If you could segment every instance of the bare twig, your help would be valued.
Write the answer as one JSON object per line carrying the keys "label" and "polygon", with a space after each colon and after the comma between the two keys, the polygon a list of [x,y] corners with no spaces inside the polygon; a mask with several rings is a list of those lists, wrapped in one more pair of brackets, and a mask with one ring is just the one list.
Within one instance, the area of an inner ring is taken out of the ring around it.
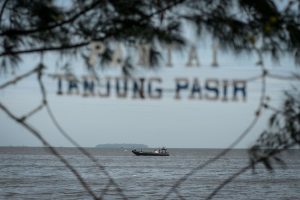
{"label": "bare twig", "polygon": [[[127,199],[127,198],[120,187],[114,180],[110,174],[105,170],[105,167],[100,164],[97,159],[93,156],[76,142],[61,126],[56,119],[48,103],[46,106],[46,107],[48,114],[53,123],[62,135],[77,148],[80,152],[86,156],[109,178],[109,184],[113,184],[116,188],[123,199]],[[106,189],[102,190],[105,191]]]}
{"label": "bare twig", "polygon": [[103,198],[104,197],[109,189],[112,185],[113,184],[110,180],[106,185],[106,186],[101,192],[100,196],[98,197]]}
{"label": "bare twig", "polygon": [[210,200],[211,199],[224,187],[228,184],[230,183],[236,178],[247,171],[247,170],[251,168],[251,165],[250,164],[240,169],[239,171],[235,173],[231,176],[225,180],[220,184],[219,184],[217,188],[215,188],[213,192],[210,194],[209,195],[206,199],[206,200]]}
{"label": "bare twig", "polygon": [[11,55],[23,54],[34,53],[42,53],[48,51],[46,52],[53,51],[63,50],[70,49],[74,49],[85,46],[89,44],[89,41],[85,41],[85,42],[76,43],[72,44],[62,45],[60,46],[44,47],[35,48],[22,50],[10,51],[2,52],[0,55],[0,57]]}
{"label": "bare twig", "polygon": [[76,142],[62,127],[59,123],[57,119],[55,117],[47,101],[46,92],[42,79],[42,75],[43,75],[42,71],[44,67],[41,63],[40,65],[40,69],[38,72],[38,82],[41,90],[43,101],[46,107],[47,112],[50,118],[55,126],[63,136],[79,150],[82,154],[86,156],[109,178],[109,184],[111,184],[115,186],[120,195],[123,199],[127,199],[127,198],[120,187],[114,180],[110,174],[105,170],[105,167],[100,164],[97,159],[93,156]]}
{"label": "bare twig", "polygon": [[[256,111],[255,116],[251,123],[249,125],[235,141],[229,145],[229,147],[225,149],[214,157],[201,164],[193,169],[188,173],[186,174],[175,183],[166,194],[166,195],[161,199],[166,200],[172,192],[176,192],[176,189],[191,176],[208,165],[216,161],[225,155],[234,148],[237,144],[241,142],[244,137],[250,133],[250,132],[256,124],[261,114],[264,104],[266,92],[266,80],[267,72],[265,69],[263,61],[261,60],[260,61],[261,69],[261,76],[257,76],[260,77],[262,81],[261,86],[261,94],[259,103]],[[261,58],[262,58],[261,52],[257,51],[259,55],[260,60]],[[255,77],[255,81],[256,79],[257,77]]]}
{"label": "bare twig", "polygon": [[[220,184],[212,192],[206,199],[206,200],[210,200],[211,199],[224,187],[228,184],[230,183],[236,178],[251,168],[256,164],[263,161],[292,147],[297,143],[294,142],[284,147],[284,149],[276,149],[272,150],[269,154],[259,159],[240,169],[240,170],[229,177]],[[263,73],[262,82],[263,80],[262,89],[262,93],[260,103],[261,101],[261,106],[262,106],[267,109],[271,109],[277,113],[281,112],[283,112],[265,103],[264,102],[265,95],[266,89],[266,79],[267,77],[279,79],[284,80],[290,80],[290,78],[281,76],[274,75],[270,75],[266,70],[263,63],[262,58],[262,57],[259,50],[258,53],[261,60],[260,63],[262,67]]]}
{"label": "bare twig", "polygon": [[186,1],[187,0],[180,0],[175,2],[174,2],[171,4],[167,5],[167,6],[157,10],[157,11],[154,12],[149,15],[144,19],[142,20],[144,21],[146,19],[152,18],[154,16],[162,13],[168,10],[169,10],[174,7]]}
{"label": "bare twig", "polygon": [[[23,54],[34,53],[43,53],[43,52],[64,50],[77,48],[88,45],[90,41],[85,41],[85,42],[63,45],[59,46],[45,47],[34,48],[21,50],[9,51],[5,51],[1,53],[0,52],[0,57],[4,56],[13,55]],[[39,29],[23,30],[8,30],[2,33],[0,33],[0,37],[1,35],[16,34],[28,34],[37,32],[42,31],[50,30],[54,28],[59,27],[72,22],[82,15],[94,8],[100,3],[96,1],[89,6],[87,8],[76,14],[68,20],[62,21],[47,27]],[[186,0],[179,0],[175,2],[166,6],[166,7],[160,9],[141,19],[140,22],[142,22],[148,20],[154,16],[172,8],[177,5],[184,2]],[[114,34],[112,33],[106,33],[106,38]],[[101,40],[105,38],[100,38]]]}
{"label": "bare twig", "polygon": [[43,73],[43,69],[44,71],[45,67],[41,62],[38,66],[37,78],[39,85],[42,96],[42,103],[45,105],[47,105],[47,99],[46,92],[42,79]]}
{"label": "bare twig", "polygon": [[46,104],[42,103],[41,104],[27,114],[20,118],[23,122],[24,121],[28,118],[35,114],[42,109],[45,105]]}
{"label": "bare twig", "polygon": [[271,157],[276,155],[288,149],[293,147],[293,146],[297,144],[293,142],[294,143],[292,143],[284,148],[285,149],[275,149],[272,151],[267,155],[255,161],[255,162],[248,165],[242,168],[238,171],[226,179],[214,189],[212,193],[210,193],[206,199],[206,200],[210,200],[223,188],[228,184],[230,183],[239,176],[244,173],[248,170],[252,168],[253,166],[254,165],[259,163],[266,159],[271,158]]}
{"label": "bare twig", "polygon": [[13,79],[1,85],[0,86],[0,90],[5,88],[10,85],[15,84],[21,80],[28,77],[29,76],[35,73],[39,70],[39,66],[35,68],[34,68],[28,72],[16,77]]}
{"label": "bare twig", "polygon": [[71,171],[83,187],[95,200],[99,199],[87,183],[76,169],[53,147],[49,144],[45,138],[35,129],[31,126],[19,118],[17,117],[11,112],[0,102],[0,109],[1,109],[12,119],[20,125],[22,126],[32,134],[39,140],[40,140],[45,147],[55,156],[63,163],[64,163],[67,168]]}
{"label": "bare twig", "polygon": [[269,104],[265,103],[264,106],[264,108],[275,112],[276,113],[283,113],[283,111]]}
{"label": "bare twig", "polygon": [[216,161],[220,158],[227,154],[230,151],[251,131],[257,122],[260,116],[256,115],[252,122],[250,124],[240,136],[227,148],[214,157],[208,160],[207,161],[191,170],[190,172],[186,174],[175,183],[166,194],[162,199],[164,200],[167,199],[172,192],[175,192],[180,185],[184,182],[191,176],[208,165]]}
{"label": "bare twig", "polygon": [[34,114],[40,110],[46,105],[47,105],[46,95],[46,91],[42,81],[42,78],[44,66],[43,64],[39,64],[37,67],[30,71],[18,77],[13,80],[6,83],[2,85],[2,89],[9,85],[29,76],[30,75],[34,73],[37,73],[37,77],[41,92],[42,96],[42,101],[41,105],[34,109],[28,114],[20,118],[16,117],[13,113],[8,110],[4,105],[0,103],[0,108],[11,118],[20,124],[28,130],[36,137],[40,140],[45,147],[48,148],[51,153],[57,157],[60,161],[64,163],[67,168],[71,171],[78,180],[85,190],[95,199],[101,199],[96,196],[96,195],[91,189],[77,170],[61,155],[57,152],[55,148],[51,146],[43,136],[36,130],[31,126],[29,124],[25,123],[25,119],[26,119]]}

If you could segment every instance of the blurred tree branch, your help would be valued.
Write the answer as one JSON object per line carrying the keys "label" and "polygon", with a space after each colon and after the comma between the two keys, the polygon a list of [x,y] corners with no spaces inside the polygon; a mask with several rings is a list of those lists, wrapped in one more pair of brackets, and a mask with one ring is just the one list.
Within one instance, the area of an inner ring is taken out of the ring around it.
{"label": "blurred tree branch", "polygon": [[[187,0],[160,0],[156,1],[136,0],[125,1],[121,0],[110,1],[100,0],[73,0],[61,5],[56,0],[33,0],[29,3],[25,0],[6,0],[1,3],[0,18],[0,60],[4,68],[7,64],[6,59],[10,60],[9,68],[21,62],[22,54],[56,52],[65,57],[71,56],[65,51],[82,52],[84,47],[94,40],[101,41],[105,43],[116,42],[123,42],[129,46],[133,44],[148,43],[152,45],[151,50],[156,53],[150,62],[152,67],[156,65],[160,52],[156,44],[174,44],[178,47],[185,47],[187,39],[183,30],[185,23],[192,24],[199,38],[208,33],[213,40],[217,40],[224,51],[230,50],[237,54],[242,52],[253,53],[258,53],[260,59],[258,63],[262,68],[261,76],[248,79],[252,81],[261,79],[261,98],[253,120],[245,130],[229,147],[215,157],[198,166],[175,183],[163,199],[168,198],[169,194],[173,192],[180,198],[184,199],[178,189],[182,183],[197,171],[220,158],[228,152],[246,136],[256,124],[263,109],[273,109],[274,114],[270,119],[270,128],[263,133],[257,142],[250,150],[250,164],[223,182],[216,189],[208,198],[212,198],[217,192],[241,174],[258,163],[263,163],[267,169],[272,170],[271,159],[282,164],[282,160],[275,155],[299,143],[300,139],[299,132],[299,97],[286,92],[287,99],[281,112],[277,112],[265,102],[266,84],[266,78],[274,78],[284,80],[299,80],[299,76],[287,77],[279,75],[271,74],[264,68],[263,56],[269,54],[276,62],[284,55],[288,55],[295,60],[295,63],[300,64],[300,1],[294,0],[283,2],[268,0],[253,1],[249,0],[230,1],[208,0],[201,1]],[[0,103],[0,107],[8,116],[28,130],[34,135],[56,156],[68,167],[94,199],[101,199],[111,185],[115,186],[122,198],[127,199],[123,192],[99,163],[64,131],[54,116],[48,104],[45,88],[42,82],[42,74],[43,64],[1,85],[0,90],[18,82],[36,73],[42,96],[41,104],[28,113],[19,118],[12,113],[7,107]],[[51,119],[60,132],[64,136],[85,155],[91,159],[99,169],[104,171],[110,180],[100,197],[95,194],[80,175],[42,136],[38,131],[26,123],[26,120],[46,106]],[[133,68],[128,57],[122,69],[126,73]],[[110,53],[106,52],[104,60],[111,59]]]}
{"label": "blurred tree branch", "polygon": [[276,158],[276,156],[282,152],[295,146],[296,143],[292,143],[287,146],[286,145],[286,149],[280,149],[282,150],[275,149],[271,150],[268,154],[268,155],[263,156],[246,166],[242,168],[238,171],[220,183],[206,198],[206,200],[210,200],[219,193],[221,189],[222,189],[233,181],[238,177],[249,170],[254,166],[252,165],[256,165],[260,163],[265,163],[265,160],[272,158]]}
{"label": "blurred tree branch", "polygon": [[105,194],[105,188],[100,196],[99,196],[93,191],[89,185],[78,171],[53,147],[49,144],[47,140],[41,134],[41,133],[26,122],[28,118],[29,118],[46,107],[48,113],[51,119],[62,135],[68,140],[76,147],[77,147],[79,151],[89,158],[97,167],[100,171],[104,173],[109,180],[109,182],[107,185],[115,187],[118,193],[122,199],[128,199],[125,195],[122,190],[112,177],[98,161],[98,160],[82,147],[65,132],[56,119],[48,104],[47,97],[46,89],[42,81],[43,71],[45,67],[42,63],[28,72],[16,77],[12,80],[8,81],[0,86],[0,90],[5,88],[13,84],[15,84],[31,75],[36,74],[39,87],[40,87],[41,96],[42,96],[40,105],[39,105],[28,113],[23,115],[22,117],[18,117],[12,113],[9,109],[0,102],[0,109],[5,113],[13,120],[18,123],[26,129],[42,142],[42,144],[68,168],[74,175],[78,180],[83,187],[95,200],[102,199]]}
{"label": "blurred tree branch", "polygon": [[28,72],[18,76],[14,78],[13,79],[6,82],[0,85],[0,90],[5,88],[13,84],[15,84],[21,80],[28,77],[29,76],[35,73],[39,70],[39,66],[35,68],[34,68]]}
{"label": "blurred tree branch", "polygon": [[283,104],[281,110],[273,107],[266,104],[263,106],[267,109],[271,109],[274,113],[269,120],[269,129],[263,132],[257,140],[256,144],[251,147],[248,151],[250,160],[249,165],[245,166],[235,173],[226,179],[220,184],[210,193],[206,199],[209,200],[213,198],[223,188],[230,183],[239,176],[244,173],[250,169],[255,170],[256,165],[260,163],[264,165],[267,170],[272,171],[274,170],[274,162],[282,166],[286,166],[285,161],[280,158],[281,153],[290,149],[300,146],[300,91],[293,87],[296,91],[290,92],[290,91],[285,93],[286,99]]}
{"label": "blurred tree branch", "polygon": [[[193,1],[189,0],[159,0],[154,2],[133,0],[126,2],[119,0],[114,1],[94,0],[85,1],[79,0],[73,0],[61,5],[56,0],[46,1],[33,0],[29,4],[24,1],[3,1],[1,12],[0,37],[1,48],[0,53],[1,59],[15,59],[12,63],[16,64],[21,61],[14,58],[26,53],[42,53],[56,51],[67,56],[64,52],[74,48],[78,51],[82,51],[79,47],[86,46],[91,40],[98,40],[108,42],[116,41],[134,43],[145,42],[153,44],[157,42],[170,44],[175,43],[183,47],[187,39],[182,30],[185,23],[192,24],[200,38],[204,34],[210,34],[214,40],[218,40],[221,48],[237,53],[244,52],[255,52],[257,45],[262,47],[262,54],[271,54],[274,60],[279,60],[281,55],[288,55],[294,58],[297,64],[299,60],[300,48],[300,10],[300,1],[278,2],[271,0],[262,0],[258,2],[246,0],[235,1],[231,0],[224,2],[216,0]],[[156,48],[155,51],[161,52]]]}
{"label": "blurred tree branch", "polygon": [[71,49],[75,49],[80,47],[85,46],[89,44],[89,42],[83,42],[79,43],[71,44],[59,46],[53,46],[47,47],[35,48],[23,50],[13,51],[8,51],[1,54],[0,53],[0,57],[10,55],[31,54],[29,53],[40,53],[54,51],[64,50]]}
{"label": "blurred tree branch", "polygon": [[9,116],[9,117],[22,126],[32,134],[39,140],[40,140],[42,144],[66,166],[74,175],[78,180],[83,187],[94,199],[98,199],[97,195],[95,194],[87,183],[77,170],[53,147],[49,144],[47,140],[40,134],[40,132],[26,122],[26,119],[30,117],[33,114],[41,110],[47,103],[46,96],[46,92],[42,82],[42,71],[45,67],[41,64],[29,72],[22,75],[4,85],[7,86],[13,83],[15,83],[25,78],[34,73],[36,73],[37,77],[40,87],[42,96],[42,100],[41,105],[31,111],[30,113],[19,118],[14,114],[5,106],[0,102],[0,109]]}

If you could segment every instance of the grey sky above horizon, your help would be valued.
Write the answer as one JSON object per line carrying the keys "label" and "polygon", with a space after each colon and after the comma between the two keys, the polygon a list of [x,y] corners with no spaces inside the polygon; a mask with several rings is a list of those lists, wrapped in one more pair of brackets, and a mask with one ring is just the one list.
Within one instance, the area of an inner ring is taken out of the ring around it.
{"label": "grey sky above horizon", "polygon": [[[66,131],[82,146],[91,147],[104,143],[139,143],[148,145],[152,147],[159,147],[164,146],[182,148],[225,148],[245,130],[253,118],[259,102],[261,81],[259,80],[247,84],[247,101],[228,102],[201,100],[190,100],[186,97],[179,100],[174,99],[174,92],[164,92],[162,100],[154,100],[118,99],[113,96],[106,99],[98,97],[91,97],[85,98],[81,96],[56,95],[57,81],[45,76],[44,80],[48,93],[49,103],[57,118]],[[218,59],[219,67],[215,68],[211,67],[211,45],[209,41],[199,41],[195,39],[190,41],[190,45],[196,42],[201,65],[200,67],[185,67],[189,48],[181,52],[174,53],[173,57],[174,65],[171,69],[165,66],[165,61],[162,61],[161,67],[156,70],[148,70],[138,69],[133,75],[139,77],[160,77],[163,81],[162,86],[166,88],[174,87],[174,79],[178,77],[184,77],[191,80],[195,77],[202,81],[211,78],[222,80],[227,79],[246,79],[260,74],[260,67],[256,66],[257,56],[244,54],[235,55],[231,52],[218,51]],[[19,115],[25,114],[39,104],[40,95],[36,77],[32,76],[16,85],[0,91],[0,101]],[[4,113],[0,110],[0,146],[41,146],[40,142],[29,133],[13,121]],[[55,146],[72,146],[69,142],[59,134],[58,130],[55,128],[46,112],[42,110],[28,121],[35,127]],[[267,96],[271,97],[270,103],[277,108],[283,100],[282,90],[290,89],[293,82],[267,79]],[[299,67],[295,66],[292,59],[285,57],[281,59],[280,63],[272,63],[270,57],[264,59],[266,68],[275,74],[288,75],[299,71]],[[272,112],[264,111],[259,121],[251,132],[237,147],[246,148],[252,145],[262,131],[267,128],[268,118]],[[16,73],[20,74],[36,66],[40,61],[40,57],[35,54],[25,56]],[[54,73],[58,71],[57,66],[62,66],[66,60],[59,60],[55,54],[45,55],[43,61],[47,67],[47,73]],[[78,75],[86,74],[84,62],[80,57],[71,61],[74,72]],[[99,70],[100,76],[120,76],[120,68],[114,67],[104,70]],[[0,74],[0,84],[13,77],[9,74]]]}

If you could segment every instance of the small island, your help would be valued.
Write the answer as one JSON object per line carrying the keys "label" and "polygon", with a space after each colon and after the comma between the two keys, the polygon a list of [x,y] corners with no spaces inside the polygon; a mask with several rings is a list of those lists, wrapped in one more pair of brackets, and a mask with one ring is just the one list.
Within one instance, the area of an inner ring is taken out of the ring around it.
{"label": "small island", "polygon": [[121,144],[115,143],[117,144],[100,144],[96,145],[96,148],[120,148],[129,149],[144,148],[150,148],[147,145],[143,144],[129,144],[125,143]]}

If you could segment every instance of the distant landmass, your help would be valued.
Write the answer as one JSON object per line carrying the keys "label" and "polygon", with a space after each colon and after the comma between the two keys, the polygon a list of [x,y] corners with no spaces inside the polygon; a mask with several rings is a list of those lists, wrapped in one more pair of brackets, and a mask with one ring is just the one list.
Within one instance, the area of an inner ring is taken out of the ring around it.
{"label": "distant landmass", "polygon": [[136,148],[148,148],[148,146],[144,144],[128,144],[124,143],[126,144],[100,144],[96,145],[96,148],[131,148],[129,149]]}

